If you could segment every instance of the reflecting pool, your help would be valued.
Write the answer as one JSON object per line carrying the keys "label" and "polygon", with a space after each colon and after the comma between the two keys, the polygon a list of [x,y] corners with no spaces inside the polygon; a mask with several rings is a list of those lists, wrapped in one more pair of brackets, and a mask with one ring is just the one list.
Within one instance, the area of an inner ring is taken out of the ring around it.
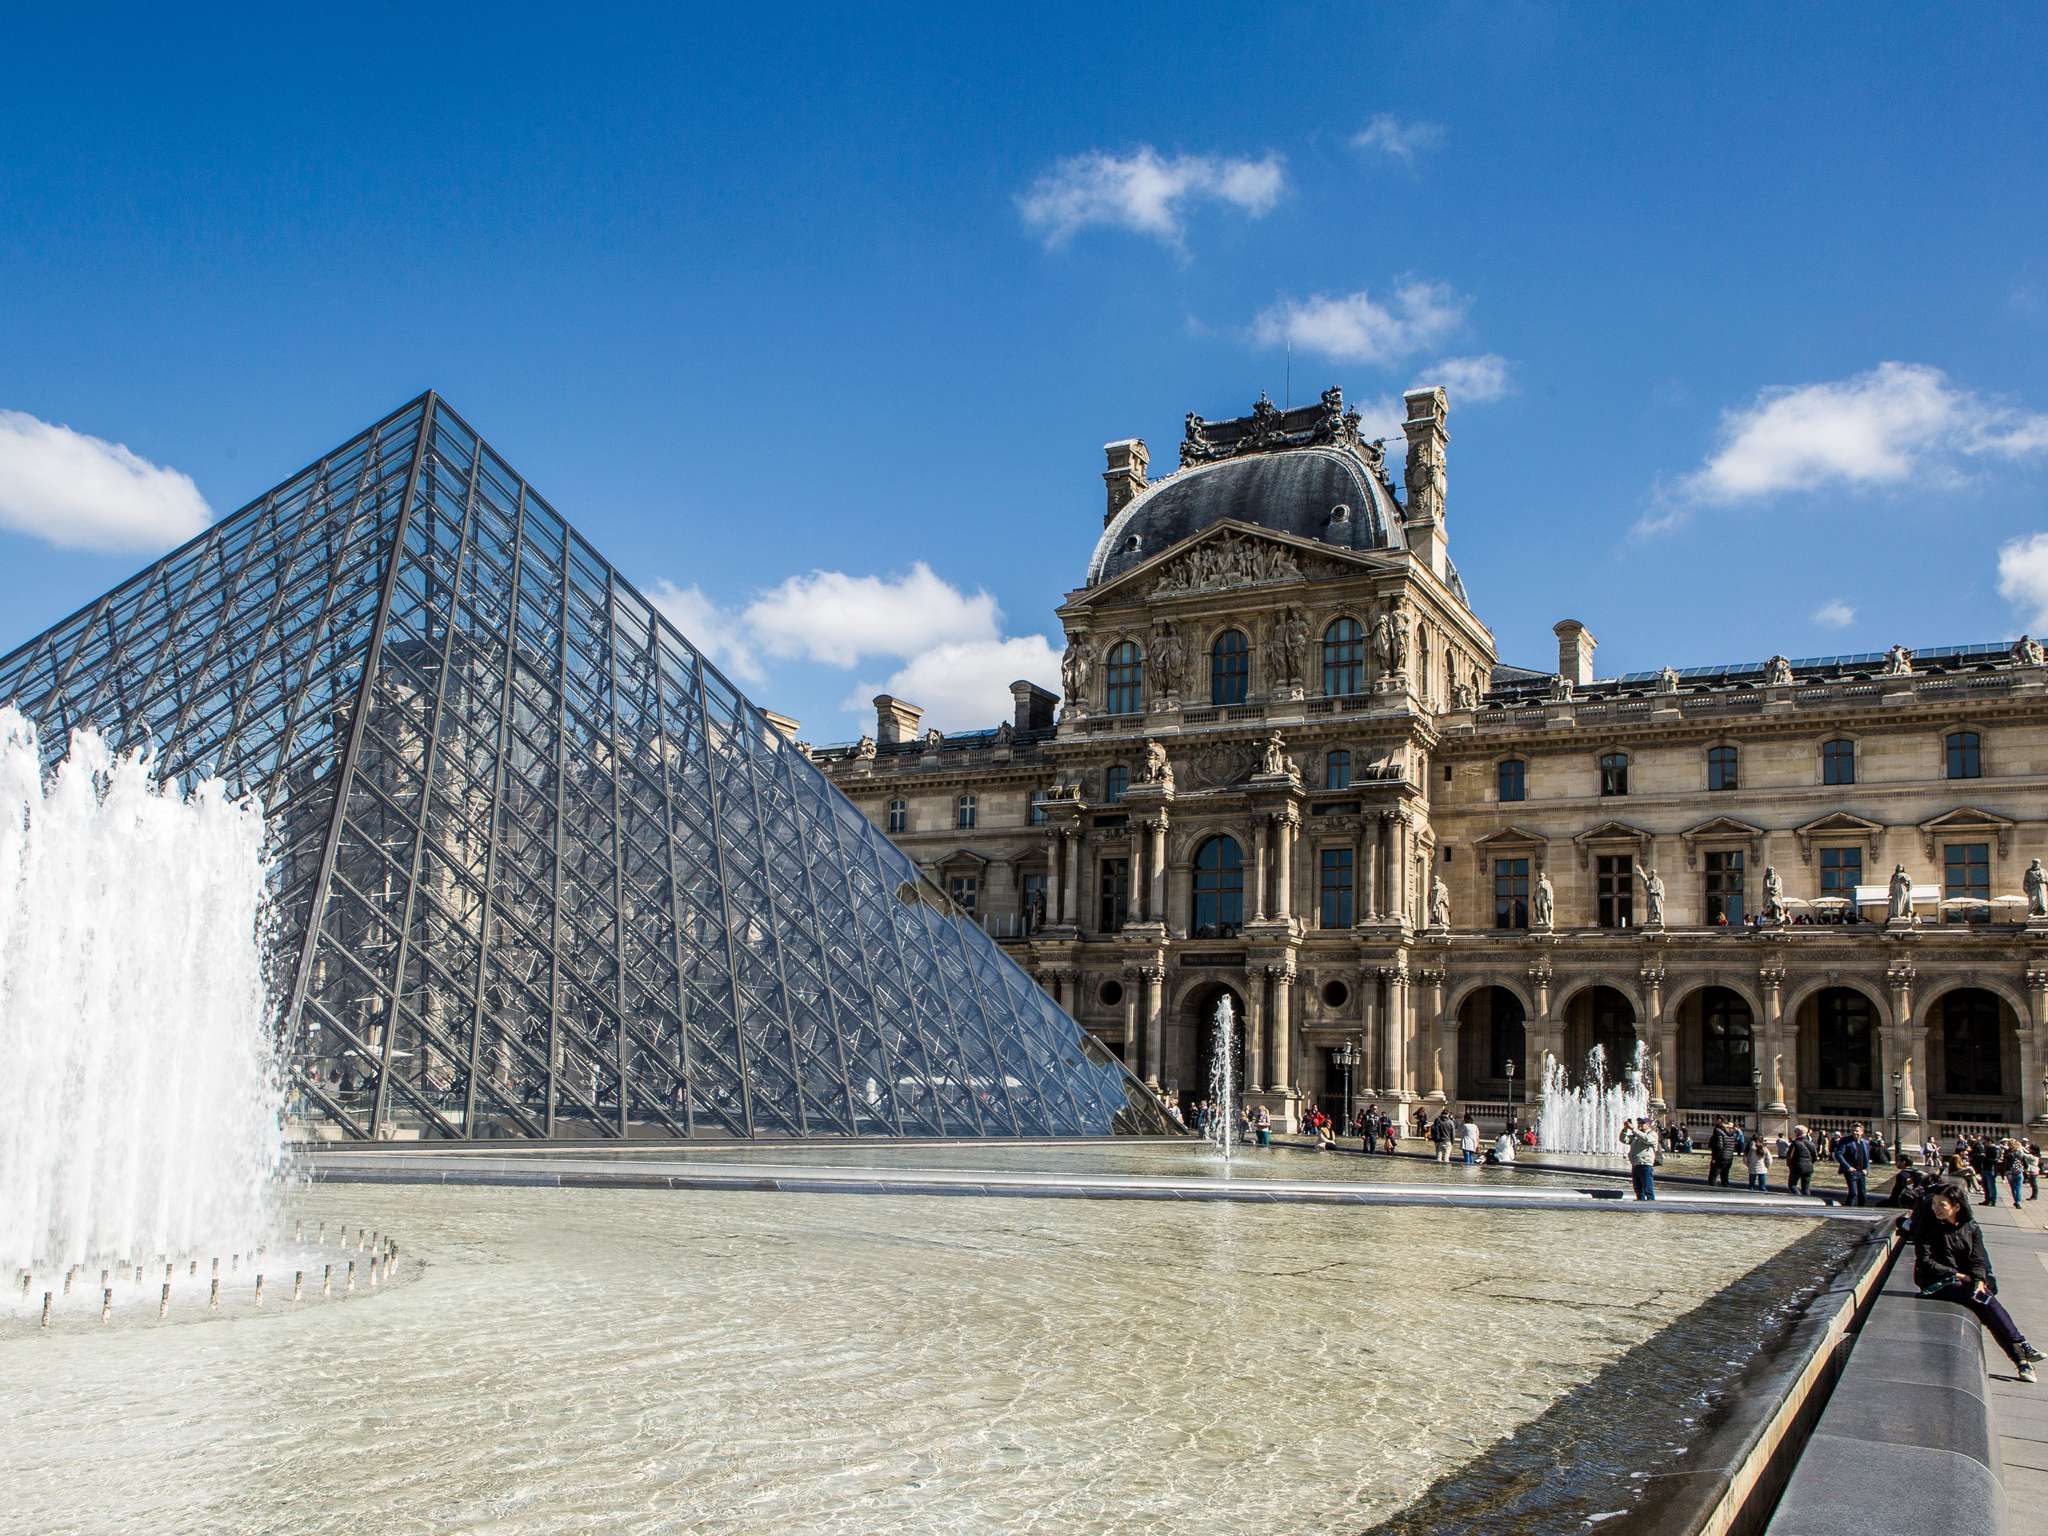
{"label": "reflecting pool", "polygon": [[[1361,1532],[1447,1490],[1499,1507],[1489,1479],[1511,1477],[1520,1493],[1509,1529],[1565,1528],[1628,1509],[1635,1475],[1684,1452],[1690,1420],[1758,1350],[1784,1309],[1841,1259],[1856,1234],[1815,1220],[1606,1213],[336,1185],[295,1195],[291,1215],[395,1233],[423,1267],[411,1284],[329,1306],[237,1314],[194,1324],[15,1336],[0,1344],[0,1394],[23,1411],[0,1442],[0,1500],[43,1532],[280,1531]],[[1504,1468],[1502,1440],[1541,1416],[1545,1466]]]}

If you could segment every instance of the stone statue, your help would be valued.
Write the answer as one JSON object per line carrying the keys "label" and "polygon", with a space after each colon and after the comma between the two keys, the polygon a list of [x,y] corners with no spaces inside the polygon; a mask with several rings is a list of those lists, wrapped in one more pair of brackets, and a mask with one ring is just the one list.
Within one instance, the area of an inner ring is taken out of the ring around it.
{"label": "stone statue", "polygon": [[1062,658],[1062,677],[1066,702],[1078,705],[1084,701],[1091,671],[1090,645],[1085,635],[1078,635],[1071,640]]}
{"label": "stone statue", "polygon": [[1144,745],[1140,774],[1140,783],[1172,786],[1172,771],[1166,750],[1158,741],[1148,739]]}
{"label": "stone statue", "polygon": [[1646,926],[1661,928],[1664,924],[1665,885],[1653,867],[1643,867],[1640,873],[1645,890],[1647,913]]}
{"label": "stone statue", "polygon": [[1664,1084],[1662,1074],[1661,1051],[1651,1052],[1652,1099],[1659,1104],[1665,1103]]}
{"label": "stone statue", "polygon": [[1763,916],[1765,920],[1782,923],[1786,916],[1782,890],[1782,881],[1774,866],[1767,865],[1764,872],[1763,897]]}
{"label": "stone statue", "polygon": [[1283,659],[1289,682],[1296,687],[1303,685],[1309,634],[1307,620],[1299,608],[1289,608],[1281,622]]}
{"label": "stone statue", "polygon": [[1917,1108],[1913,1085],[1913,1063],[1910,1054],[1901,1059],[1898,1112],[1901,1117],[1918,1119]]}
{"label": "stone statue", "polygon": [[1446,884],[1439,875],[1433,875],[1430,896],[1430,927],[1437,929],[1446,929],[1450,928],[1451,912],[1450,894]]}
{"label": "stone statue", "polygon": [[1291,772],[1291,764],[1284,750],[1284,737],[1277,730],[1269,734],[1264,748],[1262,772],[1268,775],[1283,775]]}
{"label": "stone statue", "polygon": [[1553,701],[1568,702],[1574,698],[1574,685],[1572,679],[1560,673],[1553,676],[1549,696]]}
{"label": "stone statue", "polygon": [[1469,711],[1475,708],[1477,701],[1473,687],[1468,683],[1461,681],[1454,684],[1452,688],[1452,708],[1457,711]]}
{"label": "stone statue", "polygon": [[1783,1070],[1784,1058],[1782,1052],[1773,1055],[1772,1076],[1772,1103],[1783,1106],[1786,1102],[1786,1088]]}
{"label": "stone statue", "polygon": [[1533,898],[1532,927],[1538,931],[1550,932],[1554,925],[1554,891],[1546,870],[1539,869]]}
{"label": "stone statue", "polygon": [[1773,655],[1766,664],[1765,681],[1767,685],[1776,686],[1790,685],[1794,679],[1789,659],[1781,655]]}
{"label": "stone statue", "polygon": [[1371,634],[1371,650],[1380,676],[1387,679],[1405,675],[1407,642],[1404,622],[1391,604],[1375,619]]}
{"label": "stone statue", "polygon": [[1913,653],[1903,645],[1893,644],[1886,652],[1882,675],[1891,676],[1904,676],[1911,675],[1913,670]]}
{"label": "stone statue", "polygon": [[1446,1097],[1446,1088],[1443,1065],[1443,1052],[1440,1046],[1433,1049],[1432,1056],[1432,1096],[1441,1099]]}
{"label": "stone statue", "polygon": [[1035,932],[1043,930],[1046,920],[1046,894],[1042,887],[1034,892],[1029,911],[1030,931]]}
{"label": "stone statue", "polygon": [[1913,918],[1912,895],[1912,882],[1903,865],[1898,863],[1889,879],[1889,920],[1911,922]]}
{"label": "stone statue", "polygon": [[2048,871],[2044,871],[2042,860],[2036,856],[2023,876],[2023,889],[2027,902],[2027,914],[2029,918],[2048,918]]}
{"label": "stone statue", "polygon": [[877,754],[877,744],[871,736],[863,735],[856,744],[853,755],[860,760],[873,760]]}
{"label": "stone statue", "polygon": [[1185,649],[1171,621],[1162,621],[1155,630],[1150,649],[1149,660],[1155,694],[1159,702],[1178,694],[1184,672],[1186,656]]}
{"label": "stone statue", "polygon": [[1667,665],[1659,669],[1657,692],[1666,694],[1677,693],[1680,688],[1680,675],[1676,668]]}
{"label": "stone statue", "polygon": [[2048,663],[2048,650],[2044,650],[2043,644],[2024,633],[2014,645],[2013,654],[2016,663],[2022,666],[2037,667]]}

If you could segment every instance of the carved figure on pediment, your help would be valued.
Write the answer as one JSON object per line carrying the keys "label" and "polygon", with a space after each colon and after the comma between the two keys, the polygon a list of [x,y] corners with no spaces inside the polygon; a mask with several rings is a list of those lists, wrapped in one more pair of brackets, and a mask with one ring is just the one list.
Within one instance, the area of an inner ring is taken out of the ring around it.
{"label": "carved figure on pediment", "polygon": [[1292,765],[1284,750],[1284,736],[1277,730],[1269,734],[1264,747],[1262,772],[1271,775],[1285,774],[1292,771]]}
{"label": "carved figure on pediment", "polygon": [[1155,629],[1148,656],[1155,693],[1161,698],[1178,694],[1185,671],[1186,651],[1171,621],[1162,621]]}
{"label": "carved figure on pediment", "polygon": [[1091,670],[1091,648],[1086,635],[1076,635],[1070,642],[1062,658],[1062,677],[1066,701],[1070,704],[1077,704],[1085,699]]}
{"label": "carved figure on pediment", "polygon": [[2014,660],[2021,666],[2037,667],[2048,663],[2048,650],[2044,650],[2042,643],[2028,635],[2023,634],[2013,647]]}
{"label": "carved figure on pediment", "polygon": [[1645,891],[1647,914],[1646,926],[1663,927],[1664,920],[1665,885],[1655,869],[1647,866],[1641,868],[1640,873]]}
{"label": "carved figure on pediment", "polygon": [[1893,644],[1886,652],[1882,675],[1891,676],[1904,676],[1911,675],[1913,670],[1913,652],[1899,644]]}
{"label": "carved figure on pediment", "polygon": [[1574,697],[1574,683],[1567,675],[1560,673],[1553,676],[1549,696],[1553,701],[1570,702]]}
{"label": "carved figure on pediment", "polygon": [[1674,694],[1680,690],[1680,675],[1676,668],[1667,665],[1659,668],[1657,691],[1664,694]]}
{"label": "carved figure on pediment", "polygon": [[1532,927],[1538,931],[1551,931],[1554,926],[1554,891],[1546,869],[1539,869],[1532,904]]}
{"label": "carved figure on pediment", "polygon": [[871,760],[875,758],[877,753],[877,746],[873,738],[863,735],[856,744],[854,754],[857,759],[866,760]]}
{"label": "carved figure on pediment", "polygon": [[1473,687],[1468,682],[1460,681],[1453,684],[1452,691],[1452,709],[1459,711],[1468,711],[1475,708],[1477,700]]}
{"label": "carved figure on pediment", "polygon": [[1430,894],[1430,911],[1429,926],[1438,929],[1449,929],[1451,917],[1451,900],[1448,886],[1439,875],[1433,875]]}
{"label": "carved figure on pediment", "polygon": [[1784,904],[1782,880],[1773,866],[1767,865],[1764,872],[1764,895],[1762,915],[1766,921],[1784,922],[1786,918],[1786,909]]}
{"label": "carved figure on pediment", "polygon": [[2036,856],[2023,876],[2022,887],[2027,900],[2027,913],[2030,918],[2048,918],[2048,871],[2044,871],[2042,860]]}
{"label": "carved figure on pediment", "polygon": [[1765,679],[1766,684],[1772,686],[1781,686],[1790,685],[1794,680],[1790,660],[1782,655],[1774,655],[1766,662]]}
{"label": "carved figure on pediment", "polygon": [[1899,863],[1895,867],[1888,884],[1889,904],[1888,915],[1890,920],[1911,922],[1913,918],[1912,895],[1912,882],[1903,864]]}
{"label": "carved figure on pediment", "polygon": [[1140,783],[1171,786],[1173,779],[1172,770],[1166,749],[1158,741],[1148,739],[1145,744],[1140,769]]}

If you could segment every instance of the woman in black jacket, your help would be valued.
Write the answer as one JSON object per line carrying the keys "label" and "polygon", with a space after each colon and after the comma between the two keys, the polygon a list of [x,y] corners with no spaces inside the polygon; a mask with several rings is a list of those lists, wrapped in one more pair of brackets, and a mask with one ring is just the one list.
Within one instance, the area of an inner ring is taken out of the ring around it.
{"label": "woman in black jacket", "polygon": [[1804,1126],[1795,1129],[1784,1159],[1786,1168],[1788,1188],[1791,1192],[1806,1195],[1811,1193],[1811,1181],[1816,1163],[1816,1151]]}
{"label": "woman in black jacket", "polygon": [[2045,1356],[2028,1343],[1995,1295],[1995,1282],[1980,1228],[1973,1218],[1966,1194],[1954,1183],[1933,1184],[1907,1221],[1907,1237],[1915,1246],[1914,1280],[1923,1298],[1951,1301],[1971,1309],[2017,1366],[2020,1380],[2032,1383],[2036,1378],[2034,1364]]}

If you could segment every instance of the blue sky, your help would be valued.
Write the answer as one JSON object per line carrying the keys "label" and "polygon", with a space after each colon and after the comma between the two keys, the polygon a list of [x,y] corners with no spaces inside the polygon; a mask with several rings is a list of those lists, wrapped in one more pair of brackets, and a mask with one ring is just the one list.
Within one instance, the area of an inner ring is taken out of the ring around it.
{"label": "blue sky", "polygon": [[1600,671],[2006,637],[2048,625],[2048,114],[2040,79],[2048,19],[2039,8],[1447,6],[1321,8],[709,9],[306,12],[16,16],[0,70],[0,640],[5,649],[97,595],[206,515],[221,516],[423,387],[437,387],[616,563],[819,742],[858,734],[873,687],[894,683],[955,728],[1001,718],[1010,676],[1050,672],[1052,608],[1079,579],[1101,522],[1103,442],[1139,434],[1170,467],[1184,411],[1234,415],[1265,391],[1300,402],[1332,382],[1370,410],[1415,382],[1451,382],[1450,547],[1506,659],[1546,664],[1556,618],[1582,618],[1601,640]]}

